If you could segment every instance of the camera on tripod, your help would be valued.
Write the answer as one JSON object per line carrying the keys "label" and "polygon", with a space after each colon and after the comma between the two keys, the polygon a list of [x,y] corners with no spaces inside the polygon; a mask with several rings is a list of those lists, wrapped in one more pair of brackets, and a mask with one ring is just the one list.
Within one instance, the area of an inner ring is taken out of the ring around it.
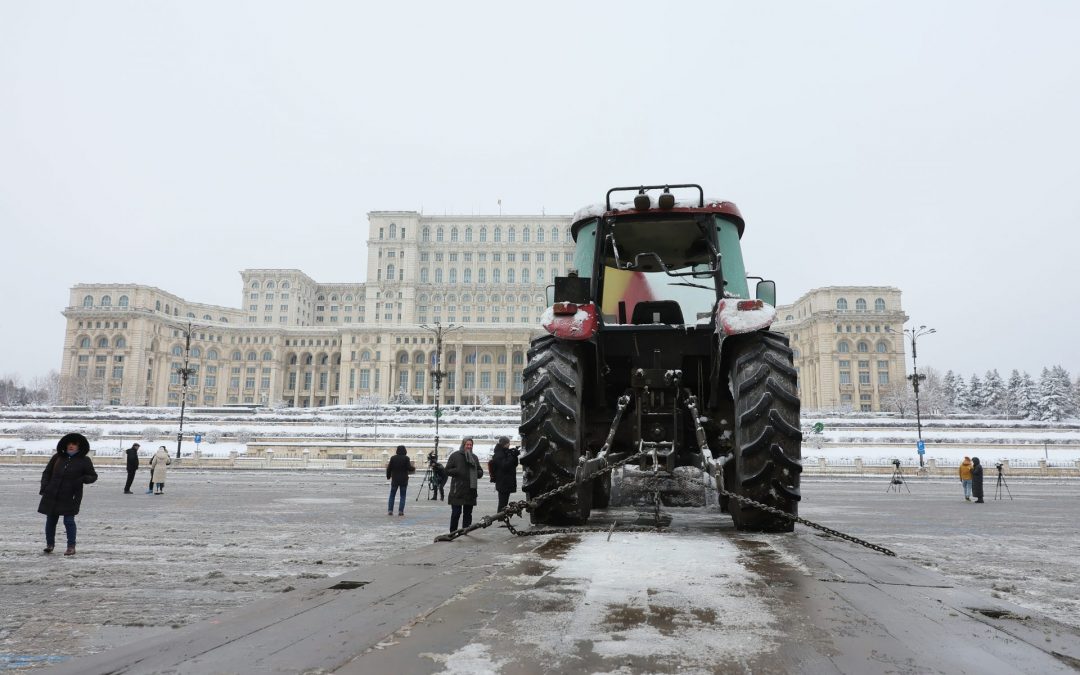
{"label": "camera on tripod", "polygon": [[899,468],[902,462],[898,459],[894,459],[890,462],[897,468]]}
{"label": "camera on tripod", "polygon": [[434,465],[434,464],[438,463],[438,457],[436,451],[432,450],[434,451],[429,452],[427,456],[427,461],[430,467]]}
{"label": "camera on tripod", "polygon": [[998,462],[995,464],[995,468],[999,471],[997,472],[1002,472],[1004,466],[1002,462]]}

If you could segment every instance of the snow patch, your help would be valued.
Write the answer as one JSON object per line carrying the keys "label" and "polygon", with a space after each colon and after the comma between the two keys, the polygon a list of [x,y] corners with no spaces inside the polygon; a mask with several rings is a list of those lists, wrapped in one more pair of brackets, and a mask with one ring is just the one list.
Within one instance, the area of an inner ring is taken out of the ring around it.
{"label": "snow patch", "polygon": [[487,646],[479,644],[470,644],[449,655],[429,653],[421,653],[420,656],[444,665],[443,675],[497,675],[507,660],[496,660],[491,657]]}

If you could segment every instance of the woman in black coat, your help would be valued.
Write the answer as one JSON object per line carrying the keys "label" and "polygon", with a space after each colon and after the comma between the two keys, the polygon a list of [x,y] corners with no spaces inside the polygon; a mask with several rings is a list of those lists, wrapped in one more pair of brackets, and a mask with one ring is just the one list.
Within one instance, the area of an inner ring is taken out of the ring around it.
{"label": "woman in black coat", "polygon": [[45,553],[51,553],[54,548],[57,523],[62,515],[67,537],[67,548],[64,555],[74,555],[76,543],[76,525],[74,517],[79,513],[83,492],[83,485],[95,482],[98,478],[89,455],[89,441],[81,434],[71,433],[61,438],[56,447],[56,453],[50,460],[42,474],[38,512],[47,516],[45,529],[46,541]]}
{"label": "woman in black coat", "polygon": [[458,529],[459,517],[463,527],[468,527],[472,521],[472,510],[477,502],[477,484],[484,474],[480,461],[473,451],[473,438],[464,438],[459,449],[449,456],[446,466],[446,474],[451,477],[451,484],[447,500],[452,510],[450,528],[451,533]]}
{"label": "woman in black coat", "polygon": [[518,449],[509,447],[510,439],[505,436],[499,438],[498,443],[493,449],[489,466],[491,473],[491,481],[495,483],[496,490],[498,494],[498,510],[500,511],[508,505],[510,495],[517,491],[517,483]]}
{"label": "woman in black coat", "polygon": [[399,499],[398,516],[404,516],[404,511],[409,475],[415,471],[415,466],[409,458],[405,445],[399,445],[396,449],[395,455],[391,457],[386,468],[386,478],[391,481],[391,488],[388,503],[388,516],[393,516],[395,493],[399,493]]}
{"label": "woman in black coat", "polygon": [[983,478],[983,469],[978,457],[972,457],[972,496],[975,497],[975,503],[984,503]]}

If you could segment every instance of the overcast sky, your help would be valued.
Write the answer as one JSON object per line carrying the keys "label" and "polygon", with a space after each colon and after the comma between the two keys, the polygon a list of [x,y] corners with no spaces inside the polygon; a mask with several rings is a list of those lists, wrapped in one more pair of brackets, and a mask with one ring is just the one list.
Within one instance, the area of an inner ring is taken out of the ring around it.
{"label": "overcast sky", "polygon": [[148,283],[193,301],[240,306],[240,268],[298,267],[319,281],[364,281],[368,210],[422,209],[427,213],[497,213],[563,213],[601,200],[608,187],[646,182],[699,182],[709,195],[736,201],[748,221],[743,243],[749,273],[776,279],[782,303],[816,287],[843,284],[898,286],[911,321],[939,330],[919,343],[920,364],[970,373],[1060,364],[1079,374],[1076,260],[1080,221],[1080,2],[1042,2],[531,3],[179,2],[48,2],[10,0],[0,3],[0,225],[5,283],[0,306],[0,372],[33,377],[59,367],[69,287],[80,282]]}

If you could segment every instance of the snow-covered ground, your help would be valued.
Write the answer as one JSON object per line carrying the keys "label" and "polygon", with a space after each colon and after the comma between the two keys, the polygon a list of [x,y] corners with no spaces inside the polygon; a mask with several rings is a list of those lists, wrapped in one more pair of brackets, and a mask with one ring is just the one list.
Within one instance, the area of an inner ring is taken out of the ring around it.
{"label": "snow-covered ground", "polygon": [[[39,470],[23,467],[2,467],[0,477],[0,667],[32,668],[134,640],[146,639],[258,599],[284,593],[306,580],[328,577],[426,545],[448,526],[449,507],[408,494],[405,518],[386,517],[386,481],[378,473],[320,474],[300,472],[175,472],[169,475],[164,496],[121,494],[124,471],[107,469],[87,491],[79,523],[79,552],[74,558],[41,554],[43,517],[35,513]],[[991,481],[986,505],[964,502],[956,480],[911,480],[911,494],[886,492],[887,478],[855,480],[809,479],[803,485],[802,516],[893,549],[900,557],[941,572],[961,584],[1001,598],[1080,627],[1080,481],[1011,481],[1012,500],[995,500]],[[584,588],[601,606],[633,601],[644,587],[635,576],[612,574],[621,557],[646,558],[701,571],[705,582],[711,569],[732,570],[722,563],[734,540],[764,541],[782,556],[789,537],[816,537],[815,532],[799,528],[794,535],[746,535],[733,532],[728,516],[705,509],[689,509],[683,517],[712,524],[701,538],[680,533],[621,537],[619,547],[583,547],[558,560],[558,575],[593,580]],[[730,647],[752,649],[760,627],[768,623],[767,611],[747,596],[737,600],[745,615],[723,605],[723,615],[737,618],[747,642]],[[519,637],[557,650],[560,633],[549,624],[534,625],[526,618],[504,629]],[[705,616],[736,597],[703,589],[687,610]],[[632,633],[628,623],[626,638],[668,649],[681,649],[663,630]],[[708,627],[694,624],[685,632],[686,649],[709,649]],[[489,483],[481,485],[478,515],[493,513],[495,495]],[[663,593],[668,581],[654,575],[647,587]],[[575,616],[586,623],[590,616],[584,609]],[[836,542],[838,556],[850,544]]]}

